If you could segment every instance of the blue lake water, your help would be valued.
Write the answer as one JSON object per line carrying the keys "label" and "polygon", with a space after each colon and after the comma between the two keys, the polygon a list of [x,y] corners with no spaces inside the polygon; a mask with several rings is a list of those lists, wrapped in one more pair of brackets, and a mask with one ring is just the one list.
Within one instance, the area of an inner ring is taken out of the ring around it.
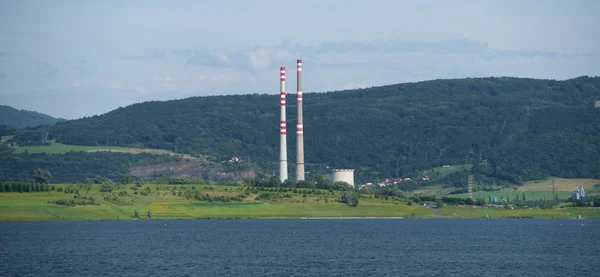
{"label": "blue lake water", "polygon": [[376,220],[329,220],[219,220],[151,221],[63,222],[35,223],[0,223],[0,276],[600,276],[600,220],[506,220],[502,219]]}

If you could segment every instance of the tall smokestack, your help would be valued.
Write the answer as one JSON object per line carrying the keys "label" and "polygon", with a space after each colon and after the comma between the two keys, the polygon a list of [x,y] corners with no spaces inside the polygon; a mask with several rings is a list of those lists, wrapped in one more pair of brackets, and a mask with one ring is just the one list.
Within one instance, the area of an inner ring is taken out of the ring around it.
{"label": "tall smokestack", "polygon": [[297,103],[298,107],[297,128],[297,148],[296,177],[297,181],[305,180],[304,157],[303,129],[302,99],[302,60],[298,59],[297,62]]}
{"label": "tall smokestack", "polygon": [[285,67],[280,67],[280,103],[281,107],[280,136],[280,181],[283,182],[288,179],[287,164],[287,153],[286,130],[286,103],[285,80]]}

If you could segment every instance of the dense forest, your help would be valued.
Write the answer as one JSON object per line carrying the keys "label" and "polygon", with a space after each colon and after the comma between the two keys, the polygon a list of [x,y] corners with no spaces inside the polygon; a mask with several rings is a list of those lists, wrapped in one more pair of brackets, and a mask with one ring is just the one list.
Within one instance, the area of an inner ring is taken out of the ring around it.
{"label": "dense forest", "polygon": [[0,125],[6,125],[17,129],[21,129],[29,127],[34,127],[42,125],[51,125],[56,123],[65,121],[65,119],[59,118],[55,118],[51,116],[37,112],[32,111],[22,110],[16,109],[12,107],[4,105],[0,105]]}
{"label": "dense forest", "polygon": [[124,153],[106,152],[70,152],[63,154],[48,154],[44,153],[32,154],[25,153],[17,154],[13,153],[14,151],[5,145],[0,145],[0,182],[5,181],[33,181],[35,169],[42,168],[52,173],[51,183],[76,183],[83,182],[87,177],[103,176],[115,180],[120,180],[123,176],[128,174],[132,166],[158,164],[178,160],[179,158],[166,155],[155,155],[146,153],[137,155]]}
{"label": "dense forest", "polygon": [[[485,164],[490,166],[474,168],[475,173],[513,184],[549,176],[600,178],[600,109],[593,106],[600,95],[600,77],[582,77],[564,81],[511,78],[502,77],[429,81],[324,93],[304,93],[304,110],[305,159],[309,170],[326,166],[357,169],[357,180],[368,180],[375,177],[400,177],[447,164]],[[68,144],[132,146],[167,149],[193,155],[209,155],[220,161],[234,155],[260,163],[268,170],[275,170],[279,152],[279,114],[278,95],[244,95],[199,97],[161,102],[145,102],[118,109],[106,114],[56,124],[39,130],[59,142]],[[295,95],[288,95],[288,155],[291,168],[295,159],[295,123],[296,114]],[[43,136],[21,131],[21,135],[36,138]],[[19,132],[14,140],[19,140]]]}

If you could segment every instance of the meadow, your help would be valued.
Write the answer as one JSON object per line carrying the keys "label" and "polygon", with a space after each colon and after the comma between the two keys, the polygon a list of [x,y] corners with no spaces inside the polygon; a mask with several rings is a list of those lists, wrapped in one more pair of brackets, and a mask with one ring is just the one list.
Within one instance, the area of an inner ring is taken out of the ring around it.
{"label": "meadow", "polygon": [[[473,199],[482,198],[487,202],[491,199],[495,198],[498,200],[507,198],[511,200],[518,199],[522,200],[524,194],[526,200],[550,200],[556,197],[561,200],[567,200],[571,196],[571,192],[567,191],[558,191],[552,192],[551,190],[547,191],[523,191],[506,190],[502,191],[487,191],[473,192]],[[468,193],[463,193],[461,194],[456,194],[448,195],[449,197],[466,199],[468,197]]]}
{"label": "meadow", "polygon": [[[548,200],[555,199],[556,195],[560,200],[565,200],[571,197],[573,191],[580,185],[585,189],[587,195],[596,194],[600,191],[600,179],[572,179],[551,177],[546,179],[526,182],[521,186],[495,191],[477,191],[477,187],[474,187],[473,198],[476,199],[481,197],[487,202],[491,199],[496,198],[500,200],[502,196],[504,199],[508,198],[512,200],[518,196],[521,201],[524,193],[526,200]],[[465,199],[468,197],[468,193],[454,194],[448,194],[453,188],[443,188],[443,185],[430,185],[412,191],[412,194],[432,196],[435,195],[439,197],[444,196]]]}
{"label": "meadow", "polygon": [[49,145],[21,146],[16,146],[15,149],[16,153],[22,153],[27,152],[32,154],[37,153],[60,154],[73,151],[74,152],[82,151],[87,152],[108,151],[134,154],[147,153],[163,155],[167,154],[170,155],[177,155],[187,159],[196,159],[188,154],[180,154],[167,150],[162,149],[140,148],[113,146],[91,146],[71,145],[59,143],[51,141]]}
{"label": "meadow", "polygon": [[484,208],[461,207],[457,206],[446,206],[440,209],[446,217],[451,218],[527,218],[570,219],[577,218],[578,215],[586,219],[600,219],[600,208],[579,208],[571,207],[547,209],[532,208],[528,209],[506,209]]}
{"label": "meadow", "polygon": [[[112,192],[100,192],[100,185],[59,184],[53,185],[56,189],[49,192],[21,193],[0,193],[0,221],[42,221],[63,220],[67,221],[88,220],[111,220],[134,219],[135,210],[140,215],[140,219],[147,219],[148,211],[151,211],[153,219],[205,219],[228,218],[296,218],[341,217],[409,217],[430,218],[439,216],[428,208],[417,205],[409,206],[399,201],[387,201],[376,199],[363,199],[358,207],[351,207],[338,202],[342,193],[317,190],[318,195],[305,196],[303,192],[283,192],[290,197],[271,201],[261,201],[255,200],[259,193],[251,193],[240,201],[218,202],[199,201],[185,198],[185,191],[199,191],[202,195],[235,197],[244,192],[244,188],[227,186],[189,185],[146,185],[138,187],[134,185],[120,185]],[[55,204],[56,201],[68,201],[74,199],[76,194],[78,199],[93,199],[98,205],[68,206]],[[64,193],[68,188],[70,193]]]}
{"label": "meadow", "polygon": [[[386,200],[373,198],[361,198],[359,207],[351,207],[338,202],[342,192],[333,192],[325,190],[299,190],[295,192],[281,192],[285,197],[272,200],[255,200],[261,192],[250,191],[238,201],[200,201],[185,195],[197,191],[202,195],[209,195],[213,197],[238,197],[246,191],[246,187],[238,186],[191,185],[148,184],[139,186],[133,185],[117,185],[112,192],[100,192],[100,184],[54,184],[54,190],[47,192],[21,193],[0,193],[0,221],[54,221],[59,220],[70,221],[93,220],[133,220],[136,210],[140,219],[148,219],[148,211],[151,211],[153,219],[215,219],[238,218],[290,218],[371,217],[436,218],[441,217],[429,208],[415,204],[409,205],[401,199]],[[575,218],[579,215],[585,218],[600,218],[600,208],[579,208],[567,207],[544,210],[540,209],[501,209],[446,206],[440,209],[447,218]],[[96,205],[82,205],[70,206],[56,204],[56,201],[74,200],[93,199]]]}

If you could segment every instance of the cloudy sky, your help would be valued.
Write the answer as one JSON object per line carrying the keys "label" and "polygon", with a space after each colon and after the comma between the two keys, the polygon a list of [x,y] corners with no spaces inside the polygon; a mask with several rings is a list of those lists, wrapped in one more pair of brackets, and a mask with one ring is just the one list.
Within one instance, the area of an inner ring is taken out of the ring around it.
{"label": "cloudy sky", "polygon": [[[304,59],[304,90],[308,92],[337,90],[434,79],[492,76],[510,76],[552,79],[568,79],[583,75],[600,76],[600,1],[382,1],[347,0],[343,1],[314,0],[294,1],[234,0],[212,1],[63,1],[59,0],[19,1],[0,1],[0,103],[69,119],[105,113],[116,108],[143,101],[178,99],[192,96],[258,93],[278,93],[279,66],[286,66],[290,75],[295,74],[295,59]],[[288,91],[296,90],[293,85],[288,85]],[[288,81],[294,82],[294,75]]]}

